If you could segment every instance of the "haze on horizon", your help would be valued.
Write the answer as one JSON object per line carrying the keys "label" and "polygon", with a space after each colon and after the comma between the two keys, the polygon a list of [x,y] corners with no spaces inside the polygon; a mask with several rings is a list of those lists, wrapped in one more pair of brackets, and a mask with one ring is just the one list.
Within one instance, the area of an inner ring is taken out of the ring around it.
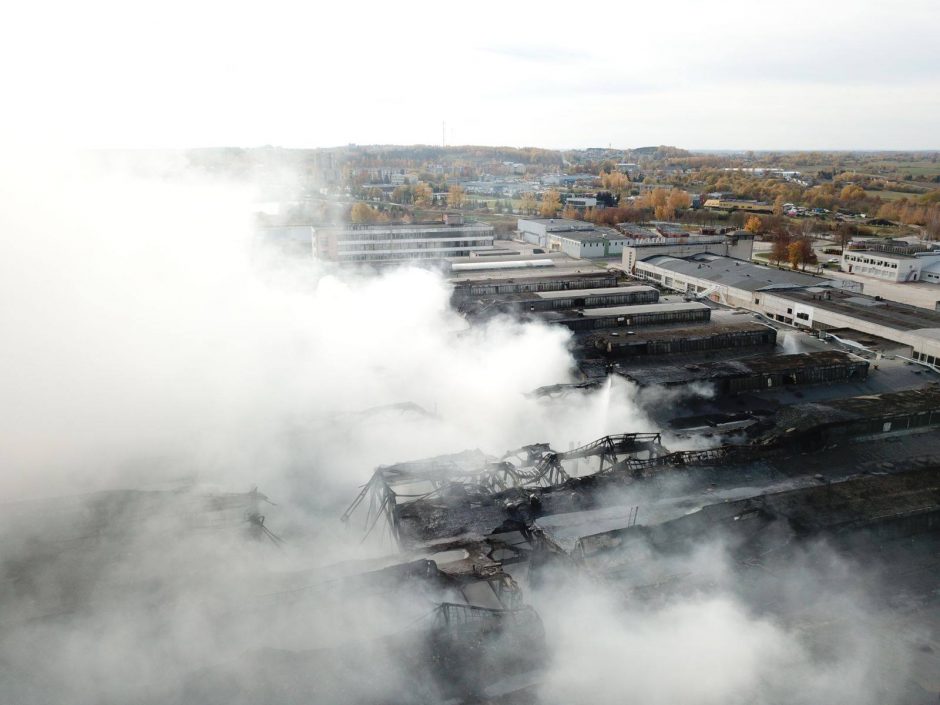
{"label": "haze on horizon", "polygon": [[601,2],[588,5],[479,3],[445,7],[431,3],[335,3],[322,7],[281,0],[241,7],[215,2],[168,2],[149,6],[96,0],[80,4],[60,2],[19,3],[8,12],[0,37],[7,110],[0,114],[0,126],[9,146],[93,148],[171,148],[274,145],[296,147],[394,143],[440,144],[445,120],[447,143],[570,148],[671,144],[694,149],[935,149],[940,96],[940,56],[934,44],[940,25],[940,4],[923,0],[894,5],[873,1],[793,2],[774,10],[760,3],[729,0],[706,5],[684,0],[668,5]]}

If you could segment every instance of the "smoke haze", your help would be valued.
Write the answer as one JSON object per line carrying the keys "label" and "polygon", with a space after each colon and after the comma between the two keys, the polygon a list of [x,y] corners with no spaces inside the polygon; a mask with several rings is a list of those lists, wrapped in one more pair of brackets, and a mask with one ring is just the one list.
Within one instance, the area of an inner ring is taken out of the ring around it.
{"label": "smoke haze", "polygon": [[[359,275],[315,263],[292,264],[260,248],[253,234],[251,187],[189,178],[161,179],[32,160],[2,173],[0,281],[3,363],[0,367],[0,498],[8,503],[3,524],[0,691],[15,703],[250,702],[266,678],[264,650],[312,650],[400,633],[428,613],[431,603],[419,596],[359,599],[351,613],[321,565],[391,552],[387,543],[366,544],[338,525],[339,512],[376,466],[471,448],[492,454],[542,440],[560,449],[610,433],[654,430],[645,410],[676,401],[668,394],[637,395],[625,381],[548,402],[525,395],[537,387],[573,379],[567,332],[501,318],[471,329],[449,306],[450,288],[437,273],[411,268]],[[633,701],[655,703],[885,702],[891,688],[872,688],[884,656],[861,625],[842,634],[841,659],[819,661],[801,636],[758,610],[733,584],[724,546],[706,546],[660,570],[709,575],[709,589],[645,605],[598,583],[562,581],[531,594],[545,619],[550,652],[541,698],[545,703]],[[110,515],[114,530],[93,522],[109,510],[84,504],[86,492],[170,489],[187,502],[197,487],[243,493],[255,485],[277,503],[269,523],[287,540],[281,551],[184,521],[177,510],[159,506],[131,516]],[[790,600],[822,581],[828,586],[812,600],[821,617],[862,624],[865,582],[850,569],[818,560],[773,578]],[[323,683],[311,701],[304,679],[286,702],[407,702],[410,684],[401,680],[401,653],[374,645],[377,654],[355,692]],[[212,668],[224,667],[243,688],[234,694],[212,679]],[[20,500],[49,497],[39,516]],[[43,556],[31,551],[35,545],[59,547]]]}

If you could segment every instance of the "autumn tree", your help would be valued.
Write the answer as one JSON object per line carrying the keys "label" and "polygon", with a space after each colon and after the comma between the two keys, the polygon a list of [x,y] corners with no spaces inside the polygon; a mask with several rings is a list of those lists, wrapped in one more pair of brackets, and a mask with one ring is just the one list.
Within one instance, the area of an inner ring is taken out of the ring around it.
{"label": "autumn tree", "polygon": [[424,208],[428,208],[432,205],[433,199],[433,189],[426,183],[419,183],[413,187],[413,195],[414,203],[417,207]]}
{"label": "autumn tree", "polygon": [[774,216],[779,217],[783,215],[783,208],[785,203],[785,199],[783,195],[778,195],[775,199],[772,212]]}
{"label": "autumn tree", "polygon": [[522,214],[531,214],[537,209],[537,202],[534,194],[530,192],[522,194],[520,206],[520,210]]}
{"label": "autumn tree", "polygon": [[554,190],[548,190],[543,195],[541,205],[539,210],[540,214],[543,218],[550,218],[555,217],[560,207],[560,196],[558,192]]}
{"label": "autumn tree", "polygon": [[661,221],[672,221],[675,217],[675,209],[666,204],[662,205],[655,206],[654,213],[655,219]]}
{"label": "autumn tree", "polygon": [[411,187],[406,185],[398,185],[393,191],[391,195],[391,200],[396,203],[404,204],[411,203],[413,199]]}
{"label": "autumn tree", "polygon": [[805,237],[800,237],[789,244],[787,250],[789,265],[794,269],[800,267],[804,269],[807,264],[812,264],[816,263],[817,259],[812,247],[811,241]]}
{"label": "autumn tree", "polygon": [[760,233],[763,229],[763,222],[759,217],[755,216],[750,216],[745,224],[744,229],[748,232],[754,234]]}
{"label": "autumn tree", "polygon": [[561,217],[567,219],[572,219],[576,220],[580,218],[580,214],[577,209],[571,206],[566,206],[561,213]]}
{"label": "autumn tree", "polygon": [[452,185],[449,189],[447,199],[448,207],[455,208],[459,208],[463,206],[465,202],[465,191],[460,185]]}
{"label": "autumn tree", "polygon": [[688,209],[691,205],[691,197],[689,193],[680,189],[673,189],[669,194],[667,200],[666,205],[675,212]]}
{"label": "autumn tree", "polygon": [[630,181],[626,175],[618,171],[614,171],[609,173],[602,173],[601,180],[603,187],[615,193],[622,193],[630,187]]}
{"label": "autumn tree", "polygon": [[789,259],[789,247],[792,242],[792,236],[788,230],[781,228],[774,232],[773,241],[771,257],[776,264]]}
{"label": "autumn tree", "polygon": [[649,194],[648,199],[649,207],[655,209],[661,207],[665,207],[668,199],[668,195],[665,189],[655,188]]}
{"label": "autumn tree", "polygon": [[839,239],[840,245],[843,251],[845,251],[849,242],[858,232],[857,226],[851,223],[845,222],[841,222],[836,229],[836,234]]}
{"label": "autumn tree", "polygon": [[352,206],[350,217],[352,223],[369,223],[377,221],[378,212],[366,203],[358,202]]}
{"label": "autumn tree", "polygon": [[853,184],[849,184],[842,188],[839,196],[840,200],[847,202],[859,200],[865,198],[865,193],[864,189],[857,185]]}

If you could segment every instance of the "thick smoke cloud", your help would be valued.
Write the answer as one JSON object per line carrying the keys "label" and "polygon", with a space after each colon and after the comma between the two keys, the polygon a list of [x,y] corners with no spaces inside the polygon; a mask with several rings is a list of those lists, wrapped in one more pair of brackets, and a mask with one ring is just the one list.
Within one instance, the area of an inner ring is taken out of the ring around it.
{"label": "thick smoke cloud", "polygon": [[[563,331],[502,320],[471,330],[448,307],[449,289],[437,274],[411,268],[365,277],[313,264],[293,265],[267,256],[253,242],[250,189],[229,184],[129,179],[126,175],[46,169],[4,175],[8,202],[0,216],[4,242],[0,273],[5,363],[0,373],[6,400],[0,425],[0,452],[7,471],[0,480],[0,497],[34,496],[115,486],[140,486],[189,479],[232,487],[293,481],[348,486],[363,480],[375,465],[475,446],[492,453],[544,439],[563,444],[646,423],[625,392],[584,397],[560,410],[523,395],[539,386],[566,380],[571,363]],[[429,415],[393,412],[356,416],[365,409],[402,402],[419,404]]]}
{"label": "thick smoke cloud", "polygon": [[690,552],[664,556],[652,550],[645,561],[629,566],[610,582],[575,580],[560,575],[541,584],[532,594],[551,636],[552,656],[539,691],[540,701],[548,705],[579,701],[589,694],[591,702],[607,704],[634,700],[659,705],[681,702],[708,705],[723,703],[849,703],[924,702],[903,691],[909,668],[903,645],[891,636],[890,620],[871,598],[871,591],[885,579],[823,544],[813,544],[757,566],[744,567],[735,563],[733,545],[711,535]]}

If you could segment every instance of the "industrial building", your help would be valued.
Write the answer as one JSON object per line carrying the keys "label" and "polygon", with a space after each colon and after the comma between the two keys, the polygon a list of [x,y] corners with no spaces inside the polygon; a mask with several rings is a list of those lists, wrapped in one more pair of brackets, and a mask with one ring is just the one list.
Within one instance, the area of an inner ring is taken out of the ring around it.
{"label": "industrial building", "polygon": [[725,234],[681,234],[671,233],[661,234],[657,237],[643,237],[632,228],[625,232],[630,239],[623,247],[622,261],[623,269],[630,274],[636,274],[637,261],[646,260],[656,256],[687,257],[692,255],[708,253],[750,262],[753,251],[753,235],[745,231],[736,231]]}
{"label": "industrial building", "polygon": [[575,332],[633,326],[641,326],[668,323],[698,323],[710,320],[711,310],[707,305],[695,302],[661,303],[641,305],[608,307],[570,311],[549,311],[538,315],[540,320],[565,326]]}
{"label": "industrial building", "polygon": [[499,312],[504,313],[519,312],[558,311],[574,309],[583,309],[656,303],[659,299],[659,291],[652,286],[617,286],[604,288],[537,292],[502,295],[495,298],[479,297],[470,305],[457,303],[458,310],[477,313],[484,312]]}
{"label": "industrial building", "polygon": [[706,383],[712,386],[717,394],[733,394],[751,391],[760,391],[782,387],[839,382],[864,379],[868,375],[869,361],[840,351],[821,351],[810,353],[754,357],[744,359],[681,365],[677,364],[652,367],[616,369],[620,374],[645,387],[658,386],[669,387],[699,383]]}
{"label": "industrial building", "polygon": [[620,256],[627,238],[614,229],[597,227],[588,222],[557,218],[550,219],[519,219],[517,227],[521,237],[526,242],[537,246],[551,252],[561,252],[575,259],[588,259]]}
{"label": "industrial building", "polygon": [[614,329],[593,335],[589,344],[608,358],[612,359],[685,353],[699,353],[723,350],[731,352],[763,348],[772,348],[776,343],[777,331],[768,325],[745,321],[734,321],[716,322],[712,313],[713,320],[704,325],[693,325],[677,324],[632,330]]}
{"label": "industrial building", "polygon": [[846,289],[860,292],[863,286],[859,283],[823,278],[802,272],[772,268],[750,262],[714,254],[700,254],[686,257],[666,256],[651,256],[635,263],[635,276],[673,290],[704,297],[729,306],[760,310],[753,307],[760,292],[773,289],[815,286]]}
{"label": "industrial building", "polygon": [[940,282],[940,252],[919,252],[908,254],[853,249],[844,252],[841,261],[841,271],[851,274],[885,280],[891,282],[908,282],[923,281],[936,283]]}
{"label": "industrial building", "polygon": [[752,213],[771,214],[773,211],[773,204],[754,200],[726,198],[709,198],[704,201],[703,206],[707,209],[713,210],[736,211],[743,211]]}
{"label": "industrial building", "polygon": [[620,273],[605,270],[579,271],[572,271],[565,273],[546,272],[543,268],[537,268],[541,271],[514,271],[508,273],[504,270],[491,270],[494,274],[490,277],[483,277],[481,270],[468,271],[461,277],[456,273],[452,278],[454,285],[453,299],[455,302],[475,297],[517,294],[535,292],[550,292],[576,289],[580,290],[616,287]]}
{"label": "industrial building", "polygon": [[518,220],[517,229],[523,240],[528,243],[545,249],[549,249],[549,235],[555,233],[590,232],[594,230],[594,225],[588,222],[561,218],[528,218]]}
{"label": "industrial building", "polygon": [[780,270],[713,255],[698,255],[686,258],[654,257],[637,263],[637,277],[670,289],[687,292],[732,306],[758,312],[780,323],[814,330],[851,329],[910,347],[910,356],[933,365],[940,361],[940,312],[862,295],[858,283],[817,277],[800,272]]}
{"label": "industrial building", "polygon": [[[494,616],[525,605],[514,578],[524,576],[528,585],[558,584],[559,575],[597,580],[627,596],[634,605],[661,604],[673,596],[733,593],[740,602],[801,629],[817,632],[858,626],[838,624],[829,604],[804,594],[795,600],[778,597],[795,562],[802,582],[809,566],[805,561],[821,538],[839,550],[839,561],[884,568],[891,576],[878,609],[896,618],[914,604],[919,627],[929,621],[934,645],[940,637],[940,605],[936,590],[936,557],[940,533],[940,386],[928,385],[920,389],[784,406],[733,433],[719,446],[671,452],[658,431],[625,432],[559,451],[539,442],[494,457],[475,451],[380,467],[354,501],[345,518],[359,507],[368,508],[365,525],[369,531],[383,523],[408,556],[454,556],[451,583],[458,586],[461,601],[490,605]],[[837,384],[867,372],[867,362],[829,351],[820,355],[748,359],[750,378],[726,376],[726,385],[759,388],[762,381]],[[907,653],[920,655],[909,679],[912,692],[929,696],[904,702],[931,703],[937,694],[922,690],[940,667],[936,651],[915,640]],[[730,572],[721,582],[696,550],[714,542],[721,545]],[[885,637],[901,644],[906,633],[903,623]],[[484,642],[478,649],[493,657],[497,644]],[[449,573],[442,565],[430,574]],[[825,649],[825,637],[814,644]]]}
{"label": "industrial building", "polygon": [[379,264],[421,260],[435,260],[465,257],[493,249],[495,236],[493,226],[475,222],[463,222],[462,218],[449,218],[442,222],[418,223],[397,225],[389,224],[376,225],[368,224],[350,225],[338,227],[315,228],[313,236],[313,250],[316,257],[320,259],[353,264]]}
{"label": "industrial building", "polygon": [[755,297],[752,307],[769,317],[789,325],[815,330],[851,329],[910,347],[910,357],[934,365],[940,364],[940,312],[830,288],[814,287],[796,288],[764,291]]}
{"label": "industrial building", "polygon": [[892,393],[835,399],[820,403],[805,403],[784,407],[777,414],[773,428],[766,433],[763,439],[764,443],[778,443],[784,440],[807,447],[819,444],[839,442],[854,438],[919,431],[940,425],[940,387],[935,384],[921,388]]}

